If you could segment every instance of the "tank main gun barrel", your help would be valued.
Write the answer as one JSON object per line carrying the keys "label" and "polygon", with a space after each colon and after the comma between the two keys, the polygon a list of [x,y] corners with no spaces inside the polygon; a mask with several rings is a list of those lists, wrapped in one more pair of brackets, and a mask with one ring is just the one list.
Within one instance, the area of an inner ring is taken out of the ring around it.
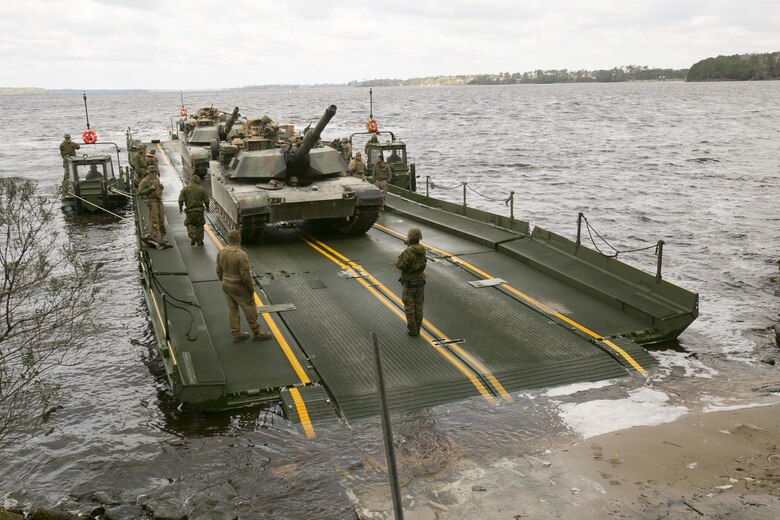
{"label": "tank main gun barrel", "polygon": [[233,111],[226,123],[224,127],[224,134],[227,136],[230,132],[237,119],[239,115],[239,107],[235,106]]}
{"label": "tank main gun barrel", "polygon": [[302,142],[294,156],[295,161],[303,161],[308,155],[310,151],[320,138],[321,133],[335,114],[337,107],[334,105],[330,105],[327,109],[314,128],[309,130],[305,135]]}

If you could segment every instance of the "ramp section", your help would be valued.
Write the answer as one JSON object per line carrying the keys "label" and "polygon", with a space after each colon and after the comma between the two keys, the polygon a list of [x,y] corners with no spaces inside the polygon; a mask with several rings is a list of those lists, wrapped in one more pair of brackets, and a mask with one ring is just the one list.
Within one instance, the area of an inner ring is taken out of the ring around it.
{"label": "ramp section", "polygon": [[[447,337],[455,342],[445,344],[448,349],[488,380],[493,376],[501,386],[491,385],[500,393],[502,387],[507,391],[544,386],[625,376],[627,371],[603,349],[534,308],[510,297],[496,287],[475,287],[469,284],[476,277],[455,263],[444,259],[430,258],[426,272],[427,277],[424,328],[435,337]],[[401,288],[397,281],[398,273],[388,260],[390,246],[398,252],[397,242],[390,237],[377,234],[368,251],[364,248],[359,251],[347,240],[335,241],[332,246],[346,256],[361,254],[365,259],[359,266],[374,276],[383,290],[400,293]]]}
{"label": "ramp section", "polygon": [[[303,387],[294,387],[282,389],[281,397],[284,408],[288,418],[294,423],[305,425],[308,423],[318,424],[337,421],[338,417],[335,406],[323,386],[319,385],[311,385]],[[300,402],[305,402],[306,406],[302,407]]]}
{"label": "ramp section", "polygon": [[498,245],[499,251],[588,294],[593,298],[618,308],[621,312],[644,321],[648,329],[655,329],[655,333],[648,333],[643,342],[659,341],[675,337],[698,316],[698,299],[697,295],[625,264],[614,258],[606,257],[542,228],[536,227],[532,236]]}
{"label": "ramp section", "polygon": [[377,413],[373,352],[370,333],[377,332],[381,342],[390,409],[405,410],[434,405],[479,394],[467,377],[422,338],[408,336],[402,319],[355,280],[339,276],[337,269],[329,268],[330,272],[322,271],[290,275],[276,279],[263,286],[272,301],[294,301],[298,311],[285,313],[281,317],[309,356],[310,361],[336,400],[336,405],[348,420]]}

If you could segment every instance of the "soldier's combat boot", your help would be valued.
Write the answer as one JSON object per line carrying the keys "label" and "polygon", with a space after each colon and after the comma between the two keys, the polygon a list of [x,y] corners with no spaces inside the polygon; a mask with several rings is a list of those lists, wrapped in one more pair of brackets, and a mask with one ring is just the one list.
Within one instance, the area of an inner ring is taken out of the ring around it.
{"label": "soldier's combat boot", "polygon": [[249,338],[250,338],[250,334],[247,332],[242,332],[238,335],[234,337],[234,342],[237,343],[241,342]]}
{"label": "soldier's combat boot", "polygon": [[259,342],[260,341],[268,340],[272,338],[272,334],[268,332],[262,332],[258,333],[253,336],[253,341]]}

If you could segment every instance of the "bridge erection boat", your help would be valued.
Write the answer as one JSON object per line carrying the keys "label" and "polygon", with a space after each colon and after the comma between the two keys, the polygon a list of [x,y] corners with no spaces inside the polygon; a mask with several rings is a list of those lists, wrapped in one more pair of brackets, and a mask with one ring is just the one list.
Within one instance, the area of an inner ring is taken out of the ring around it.
{"label": "bridge erection boat", "polygon": [[[371,333],[378,332],[391,411],[407,410],[460,400],[511,401],[518,390],[629,376],[645,376],[657,363],[642,345],[675,339],[698,315],[698,296],[663,279],[660,272],[649,274],[562,236],[517,219],[469,208],[392,186],[383,211],[365,233],[342,233],[338,228],[307,226],[295,221],[267,222],[257,243],[241,244],[250,257],[261,324],[274,335],[272,341],[234,343],[228,326],[225,300],[215,269],[216,254],[225,246],[229,223],[207,212],[206,246],[192,247],[177,204],[178,192],[189,177],[176,142],[152,142],[158,150],[166,226],[172,248],[150,249],[140,239],[148,225],[145,205],[136,203],[139,259],[151,319],[174,396],[209,412],[280,399],[289,420],[300,424],[307,436],[314,435],[319,423],[340,418],[351,420],[378,412]],[[419,337],[407,336],[395,262],[409,227],[420,227],[428,256],[425,320]],[[346,162],[328,162],[328,182],[342,178],[352,191],[355,178],[347,177]],[[288,182],[289,200],[317,187],[317,179],[305,187]],[[310,155],[324,158],[328,147],[320,141]],[[211,168],[221,168],[214,159]]]}

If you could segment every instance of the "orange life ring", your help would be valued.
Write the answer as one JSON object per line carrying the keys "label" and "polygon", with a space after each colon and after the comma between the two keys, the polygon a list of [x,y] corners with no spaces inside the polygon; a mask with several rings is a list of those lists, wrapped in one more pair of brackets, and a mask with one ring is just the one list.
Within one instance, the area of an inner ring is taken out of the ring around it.
{"label": "orange life ring", "polygon": [[188,114],[188,110],[184,107],[183,106],[180,110],[180,114],[182,117],[186,117]]}
{"label": "orange life ring", "polygon": [[369,133],[377,133],[378,131],[378,126],[377,122],[375,118],[370,118],[370,119],[366,121],[366,127]]}
{"label": "orange life ring", "polygon": [[89,130],[85,130],[82,134],[82,139],[84,143],[88,144],[92,144],[96,142],[97,140],[97,135],[95,131],[91,129],[87,129]]}

